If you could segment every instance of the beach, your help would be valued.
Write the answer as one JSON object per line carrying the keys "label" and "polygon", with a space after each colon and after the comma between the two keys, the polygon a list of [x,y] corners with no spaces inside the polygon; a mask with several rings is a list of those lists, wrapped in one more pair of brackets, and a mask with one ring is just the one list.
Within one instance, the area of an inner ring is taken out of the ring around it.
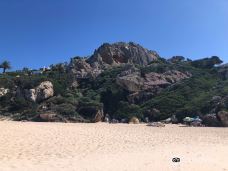
{"label": "beach", "polygon": [[[118,171],[137,171],[141,170],[146,171],[210,171],[228,171],[228,128],[185,127],[184,125],[168,125],[160,128],[150,127],[145,124],[116,124],[98,123],[94,124],[56,123],[15,122],[11,121],[0,121],[0,170],[3,171],[45,171],[56,171],[60,170],[79,171]],[[181,162],[173,162],[172,159],[176,157],[179,158]]]}

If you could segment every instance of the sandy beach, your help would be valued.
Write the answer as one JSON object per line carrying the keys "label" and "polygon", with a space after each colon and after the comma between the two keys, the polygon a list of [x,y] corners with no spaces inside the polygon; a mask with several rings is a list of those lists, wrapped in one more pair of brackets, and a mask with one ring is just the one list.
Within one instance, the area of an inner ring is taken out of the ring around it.
{"label": "sandy beach", "polygon": [[[141,170],[146,171],[201,171],[228,171],[228,128],[192,128],[179,125],[167,125],[163,128],[159,128],[149,127],[144,124],[135,125],[121,124],[107,124],[103,123],[91,124],[43,123],[20,122],[0,121],[0,171],[16,171],[14,170],[26,171],[73,170],[78,171],[83,170],[94,171],[98,170],[113,171],[121,170],[128,171],[137,171]],[[173,163],[171,159],[175,157],[181,158],[179,163]]]}

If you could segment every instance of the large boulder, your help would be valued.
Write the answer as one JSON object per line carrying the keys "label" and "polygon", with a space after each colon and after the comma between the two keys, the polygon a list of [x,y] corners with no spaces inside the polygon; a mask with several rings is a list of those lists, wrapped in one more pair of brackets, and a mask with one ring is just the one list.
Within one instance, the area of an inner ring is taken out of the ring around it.
{"label": "large boulder", "polygon": [[222,126],[228,127],[228,112],[224,111],[220,111],[217,115],[222,124]]}
{"label": "large boulder", "polygon": [[221,126],[221,122],[219,121],[216,115],[217,114],[208,114],[204,116],[203,115],[202,122],[203,124],[210,127],[220,127]]}
{"label": "large boulder", "polygon": [[158,59],[159,55],[154,51],[150,51],[150,50],[144,48],[138,44],[136,44],[132,42],[128,43],[121,42],[112,44],[106,43],[101,46],[96,50],[95,51],[91,58],[88,59],[88,61],[91,65],[98,64],[98,65],[103,67],[116,66],[123,64],[135,64],[143,66],[147,65],[151,62]]}
{"label": "large boulder", "polygon": [[0,89],[0,97],[5,96],[9,91],[9,89],[1,88]]}
{"label": "large boulder", "polygon": [[40,101],[45,100],[51,97],[53,97],[54,93],[53,84],[49,81],[44,81],[46,82],[42,82],[35,90],[37,91],[35,91],[37,95],[36,101]]}
{"label": "large boulder", "polygon": [[[22,92],[24,92],[24,97],[29,100],[36,102],[39,102],[47,99],[54,96],[54,92],[53,85],[50,81],[46,81],[44,82],[43,82],[38,86],[35,88],[31,89],[27,89]],[[22,90],[19,89],[18,91],[18,95],[19,93],[21,97],[22,91]]]}

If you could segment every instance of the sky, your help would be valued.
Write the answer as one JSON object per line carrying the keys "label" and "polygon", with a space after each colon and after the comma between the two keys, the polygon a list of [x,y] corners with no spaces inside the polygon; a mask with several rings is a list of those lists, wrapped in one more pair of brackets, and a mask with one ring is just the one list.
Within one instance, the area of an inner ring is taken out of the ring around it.
{"label": "sky", "polygon": [[128,42],[132,41],[140,44],[146,48],[157,51],[162,57],[169,58],[176,55],[181,55],[187,58],[196,59],[218,55],[223,61],[228,62],[228,0],[0,0],[0,61],[7,60],[11,62],[14,71],[23,67],[38,68],[61,62],[68,62],[72,56],[86,56],[90,55],[104,42],[110,43],[122,41]]}

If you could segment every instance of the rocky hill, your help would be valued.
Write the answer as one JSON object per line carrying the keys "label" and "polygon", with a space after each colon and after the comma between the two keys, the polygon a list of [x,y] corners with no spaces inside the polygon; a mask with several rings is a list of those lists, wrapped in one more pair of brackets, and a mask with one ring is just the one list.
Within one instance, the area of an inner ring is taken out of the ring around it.
{"label": "rocky hill", "polygon": [[69,63],[52,65],[50,70],[46,70],[38,74],[26,71],[16,72],[10,72],[0,75],[0,116],[9,117],[14,120],[76,122],[94,122],[103,121],[109,118],[115,122],[119,121],[128,122],[132,117],[136,117],[141,121],[160,121],[175,116],[177,122],[183,122],[183,118],[187,117],[200,117],[205,125],[210,126],[227,126],[228,110],[228,69],[227,65],[217,66],[223,62],[218,57],[214,56],[193,61],[180,56],[175,56],[167,60],[161,57],[154,51],[148,50],[137,44],[120,42],[112,44],[104,44],[100,47],[89,57],[76,57],[71,59]]}
{"label": "rocky hill", "polygon": [[106,43],[104,44],[96,50],[95,51],[93,55],[87,60],[92,66],[97,65],[101,66],[101,68],[111,66],[118,66],[122,64],[134,64],[144,66],[148,65],[151,62],[158,59],[159,55],[154,51],[150,51],[150,50],[144,48],[138,44],[136,44],[132,42],[128,43],[120,42],[118,43],[110,44]]}

